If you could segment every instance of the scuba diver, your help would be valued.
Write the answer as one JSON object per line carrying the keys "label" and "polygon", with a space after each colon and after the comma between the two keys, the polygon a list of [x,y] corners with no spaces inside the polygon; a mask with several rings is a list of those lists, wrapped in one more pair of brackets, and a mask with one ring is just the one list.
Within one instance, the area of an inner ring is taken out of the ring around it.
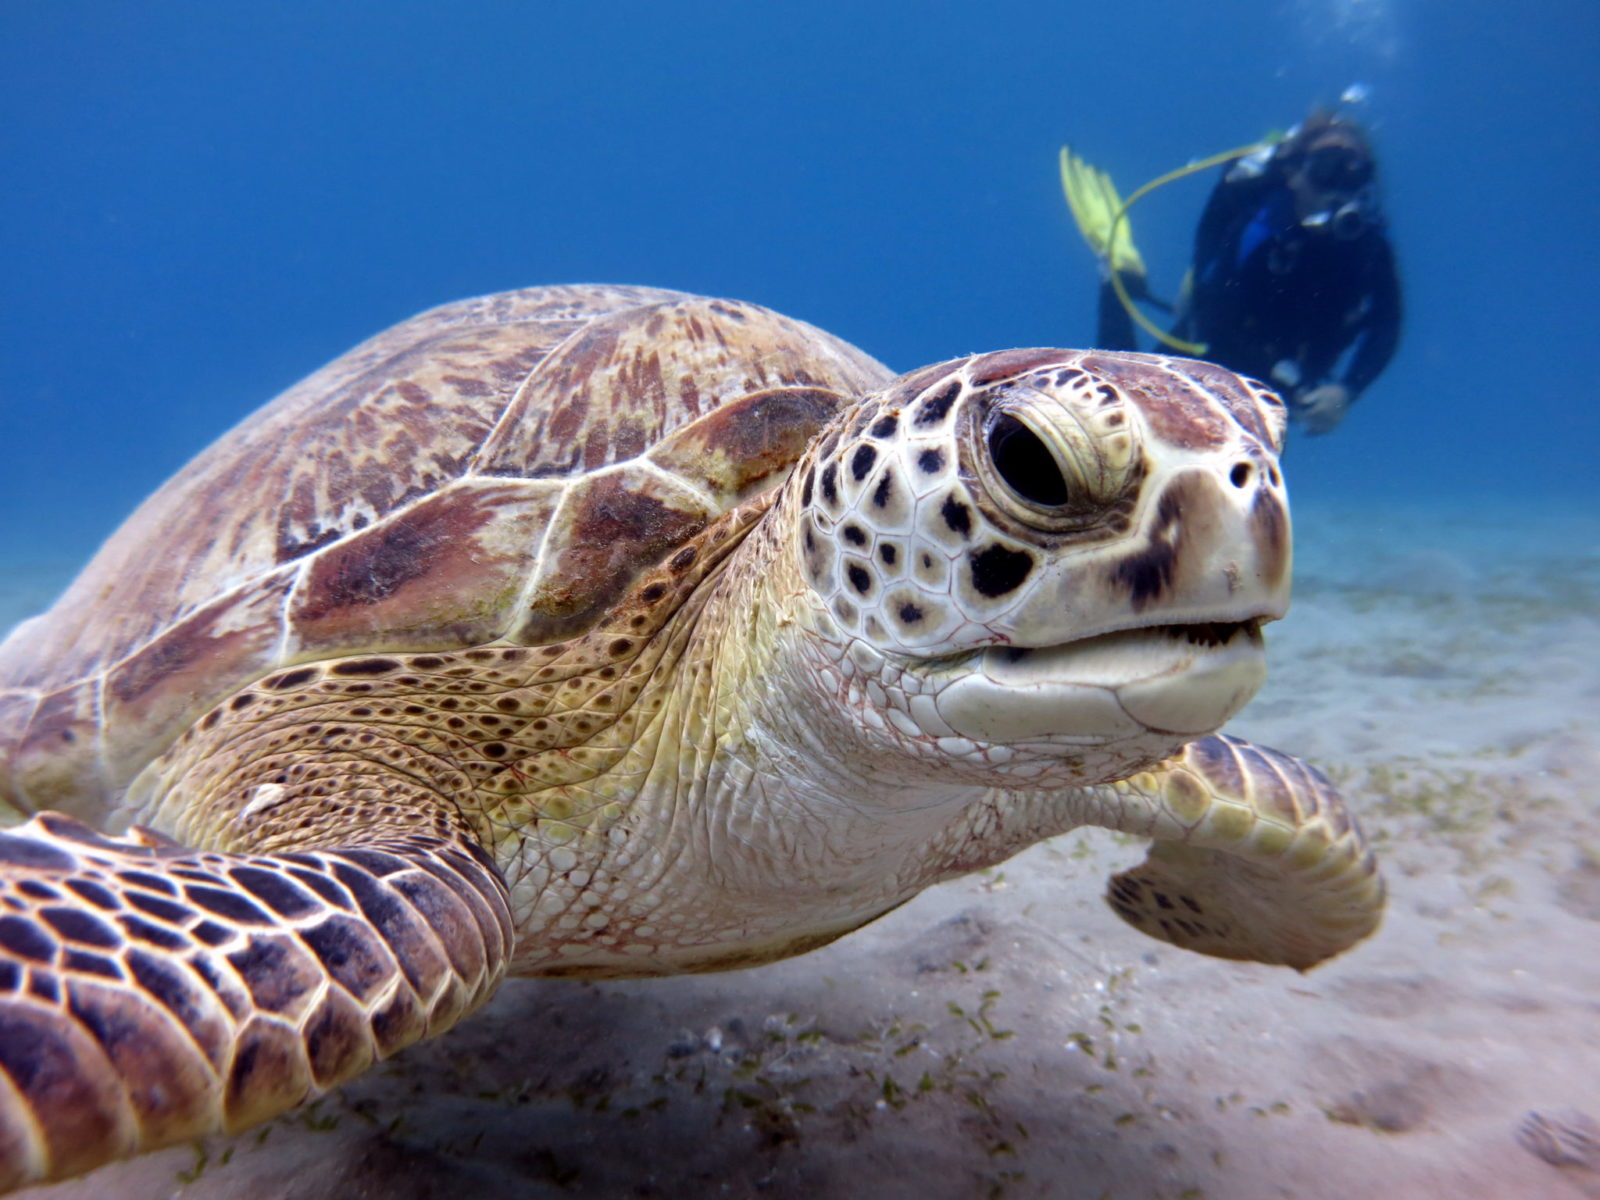
{"label": "scuba diver", "polygon": [[[1401,300],[1397,269],[1376,194],[1375,161],[1365,133],[1349,118],[1317,111],[1281,139],[1217,155],[1159,178],[1122,200],[1106,175],[1063,148],[1060,156],[1063,187],[1080,230],[1102,262],[1098,344],[1107,349],[1138,349],[1135,323],[1177,353],[1205,358],[1268,383],[1282,394],[1293,418],[1310,434],[1329,433],[1346,416],[1350,406],[1386,367],[1399,343]],[[1144,266],[1127,223],[1127,210],[1137,198],[1168,182],[1222,162],[1230,164],[1215,186],[1197,227],[1192,264],[1177,305],[1167,304],[1149,292]],[[1176,313],[1171,332],[1159,330],[1135,305],[1139,300]]]}

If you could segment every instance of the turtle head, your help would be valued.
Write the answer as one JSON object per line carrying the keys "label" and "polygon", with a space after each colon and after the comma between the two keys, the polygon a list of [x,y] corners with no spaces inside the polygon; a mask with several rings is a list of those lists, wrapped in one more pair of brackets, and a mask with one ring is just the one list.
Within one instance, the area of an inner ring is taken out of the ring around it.
{"label": "turtle head", "polygon": [[1285,423],[1284,405],[1270,391],[1219,368],[1191,360],[1106,352],[1019,350],[972,357],[910,373],[868,399],[820,441],[797,478],[799,566],[810,589],[813,633],[828,646],[827,670],[867,677],[819,681],[845,695],[886,696],[890,720],[868,722],[910,750],[942,764],[970,762],[992,783],[996,772],[1043,781],[1089,783],[1122,776],[1222,727],[1259,689],[1265,674],[1260,626],[1287,611],[1290,572],[1289,519],[1277,458]]}

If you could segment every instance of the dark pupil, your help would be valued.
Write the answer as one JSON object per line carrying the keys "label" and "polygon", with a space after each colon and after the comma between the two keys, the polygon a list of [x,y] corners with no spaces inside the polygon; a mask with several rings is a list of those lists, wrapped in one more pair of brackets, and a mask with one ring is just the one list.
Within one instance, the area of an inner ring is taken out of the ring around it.
{"label": "dark pupil", "polygon": [[995,468],[1004,482],[1020,497],[1040,506],[1053,507],[1065,504],[1069,498],[1068,487],[1055,460],[1041,439],[1016,418],[1002,412],[994,421],[988,435],[989,452]]}

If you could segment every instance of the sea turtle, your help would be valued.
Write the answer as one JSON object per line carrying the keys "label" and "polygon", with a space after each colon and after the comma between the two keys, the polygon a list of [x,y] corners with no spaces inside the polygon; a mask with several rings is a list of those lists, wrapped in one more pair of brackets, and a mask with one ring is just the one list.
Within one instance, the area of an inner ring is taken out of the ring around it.
{"label": "sea turtle", "polygon": [[30,819],[0,836],[0,1176],[4,1186],[79,1173],[111,1158],[264,1120],[477,1008],[506,974],[620,977],[744,967],[819,947],[925,889],[1081,824],[1151,837],[1148,860],[1111,882],[1109,903],[1143,932],[1204,953],[1308,968],[1373,930],[1384,892],[1367,844],[1329,783],[1297,759],[1214,734],[1263,680],[1261,626],[1286,610],[1290,527],[1277,461],[1285,410],[1267,389],[1200,361],[1033,348],[965,357],[899,375],[821,330],[753,305],[637,287],[534,288],[448,305],[396,326],[310,377],[221,439],[136,512],[55,606],[0,645],[0,796]]}

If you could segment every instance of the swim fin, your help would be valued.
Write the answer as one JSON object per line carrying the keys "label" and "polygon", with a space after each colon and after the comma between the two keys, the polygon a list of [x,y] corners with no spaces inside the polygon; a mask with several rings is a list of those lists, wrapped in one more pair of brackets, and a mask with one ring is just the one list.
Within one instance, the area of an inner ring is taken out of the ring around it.
{"label": "swim fin", "polygon": [[1124,203],[1107,173],[1091,166],[1068,147],[1062,146],[1059,158],[1062,189],[1080,232],[1093,252],[1129,285],[1129,290],[1139,294],[1146,277],[1146,266],[1133,240]]}

